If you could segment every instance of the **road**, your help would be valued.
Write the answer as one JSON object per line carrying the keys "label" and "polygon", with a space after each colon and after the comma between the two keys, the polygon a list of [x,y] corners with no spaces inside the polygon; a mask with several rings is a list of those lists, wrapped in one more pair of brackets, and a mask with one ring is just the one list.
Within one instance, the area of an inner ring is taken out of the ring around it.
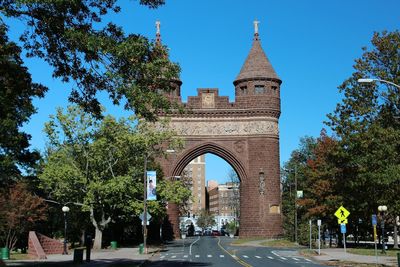
{"label": "road", "polygon": [[219,237],[203,236],[201,237],[191,237],[184,240],[175,241],[167,245],[164,250],[152,257],[151,262],[147,266],[212,266],[231,267],[238,266],[242,267],[271,266],[277,267],[284,266],[294,266],[292,267],[308,266],[312,267],[317,266],[324,266],[298,255],[297,251],[293,249],[280,249],[261,247],[230,246],[232,240],[228,237]]}

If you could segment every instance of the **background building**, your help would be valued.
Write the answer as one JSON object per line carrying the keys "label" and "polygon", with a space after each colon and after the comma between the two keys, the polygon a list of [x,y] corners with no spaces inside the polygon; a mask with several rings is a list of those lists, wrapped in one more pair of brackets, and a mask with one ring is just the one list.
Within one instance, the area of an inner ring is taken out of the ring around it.
{"label": "background building", "polygon": [[190,188],[192,192],[193,200],[189,202],[189,209],[190,215],[198,215],[202,209],[206,209],[206,202],[205,179],[205,154],[196,158],[189,163],[185,169],[188,176],[192,181],[191,188]]}

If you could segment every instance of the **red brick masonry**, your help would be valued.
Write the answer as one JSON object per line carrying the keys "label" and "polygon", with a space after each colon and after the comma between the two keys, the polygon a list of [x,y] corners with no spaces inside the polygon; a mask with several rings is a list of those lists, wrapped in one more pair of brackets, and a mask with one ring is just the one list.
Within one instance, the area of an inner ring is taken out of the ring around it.
{"label": "red brick masonry", "polygon": [[57,240],[48,237],[39,233],[33,232],[35,231],[30,231],[29,234],[28,249],[28,253],[32,258],[45,259],[47,254],[62,254],[63,250],[63,243]]}

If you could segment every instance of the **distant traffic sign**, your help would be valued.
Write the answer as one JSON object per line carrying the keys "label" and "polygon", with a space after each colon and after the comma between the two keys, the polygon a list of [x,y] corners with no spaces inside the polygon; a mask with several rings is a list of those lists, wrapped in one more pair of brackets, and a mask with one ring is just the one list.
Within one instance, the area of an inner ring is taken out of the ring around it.
{"label": "distant traffic sign", "polygon": [[336,211],[334,215],[339,219],[345,219],[349,216],[350,212],[342,206],[340,207],[339,207],[337,211]]}
{"label": "distant traffic sign", "polygon": [[346,224],[341,224],[341,233],[344,234],[346,233]]}
{"label": "distant traffic sign", "polygon": [[375,226],[377,225],[377,216],[378,215],[374,214],[372,216],[372,225]]}

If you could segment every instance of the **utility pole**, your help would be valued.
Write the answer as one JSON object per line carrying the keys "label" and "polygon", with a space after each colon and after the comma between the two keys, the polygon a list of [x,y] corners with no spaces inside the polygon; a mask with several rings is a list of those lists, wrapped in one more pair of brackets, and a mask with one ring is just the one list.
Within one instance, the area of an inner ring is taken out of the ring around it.
{"label": "utility pole", "polygon": [[295,216],[294,220],[295,222],[295,243],[298,243],[298,239],[297,226],[297,166],[295,166],[295,174],[294,172],[295,178],[295,197],[294,204],[295,212],[294,210]]}

